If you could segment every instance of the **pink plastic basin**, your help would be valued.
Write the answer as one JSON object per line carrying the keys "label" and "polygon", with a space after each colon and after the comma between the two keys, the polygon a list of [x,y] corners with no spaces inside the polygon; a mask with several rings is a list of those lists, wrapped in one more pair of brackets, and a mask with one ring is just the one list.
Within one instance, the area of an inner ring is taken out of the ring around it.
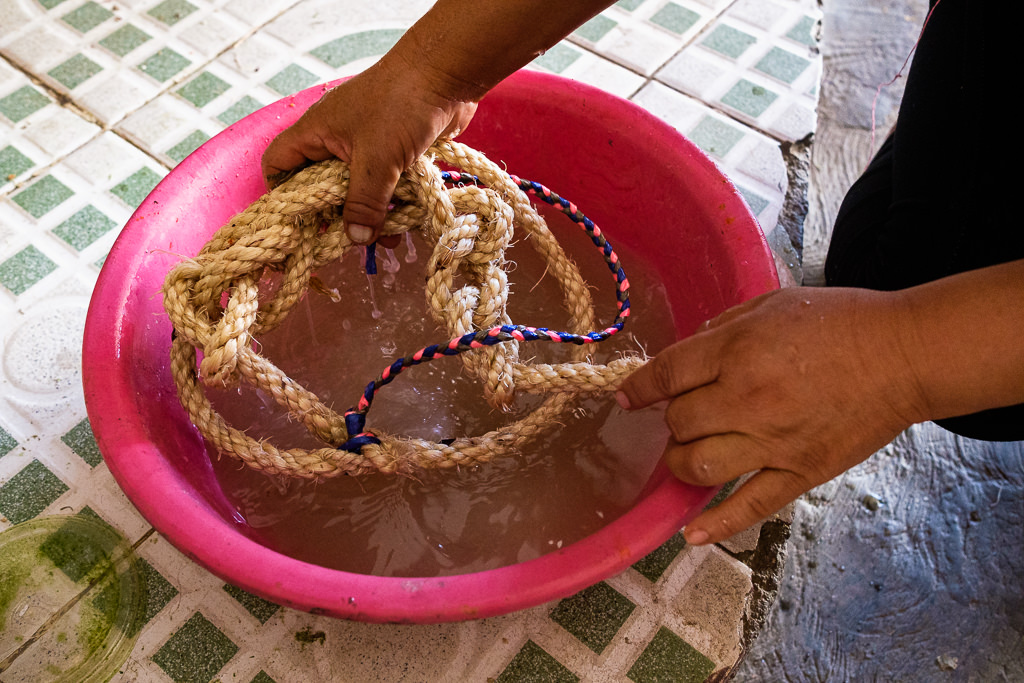
{"label": "pink plastic basin", "polygon": [[[683,485],[660,468],[633,509],[595,534],[535,560],[484,572],[436,578],[386,578],[338,571],[299,561],[250,540],[214,477],[203,442],[178,403],[167,363],[172,329],[163,312],[159,290],[169,269],[183,256],[196,253],[217,228],[263,193],[259,156],[274,135],[297,119],[325,90],[319,86],[277,102],[249,116],[207,142],[164,179],[131,217],[105,262],[90,304],[84,339],[84,380],[89,419],[106,463],[123,490],[152,526],[184,553],[226,581],[279,604],[316,613],[366,621],[427,623],[493,616],[564,597],[623,570],[663,543],[706,505],[715,490]],[[645,256],[670,285],[671,314],[681,337],[727,307],[779,286],[773,260],[760,229],[732,184],[701,151],[664,123],[633,104],[583,84],[534,72],[520,72],[502,83],[482,103],[473,124],[460,140],[507,164],[512,173],[543,183],[579,204],[613,242]]]}

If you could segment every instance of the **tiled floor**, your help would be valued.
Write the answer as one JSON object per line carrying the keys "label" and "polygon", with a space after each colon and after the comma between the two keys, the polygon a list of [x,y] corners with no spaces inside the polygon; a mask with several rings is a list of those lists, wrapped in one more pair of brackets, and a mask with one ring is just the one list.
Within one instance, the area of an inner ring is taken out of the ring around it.
{"label": "tiled floor", "polygon": [[[495,619],[429,627],[378,626],[335,621],[279,607],[225,584],[180,554],[149,527],[122,494],[104,465],[85,415],[80,370],[82,328],[92,286],[120,226],[167,171],[215,133],[253,110],[309,85],[360,71],[382,54],[431,3],[295,0],[0,0],[0,423],[0,530],[39,517],[64,514],[99,516],[133,544],[148,593],[135,649],[115,681],[488,680],[699,680],[731,668],[742,655],[745,628],[756,631],[759,591],[772,580],[755,560],[759,528],[716,548],[688,548],[678,536],[631,569],[563,601]],[[621,0],[531,65],[590,83],[635,101],[679,129],[711,155],[741,189],[774,247],[789,239],[777,224],[787,189],[787,171],[779,146],[813,132],[820,63],[814,39],[820,11],[812,0]],[[766,526],[776,541],[785,521]],[[0,631],[9,606],[0,598]]]}

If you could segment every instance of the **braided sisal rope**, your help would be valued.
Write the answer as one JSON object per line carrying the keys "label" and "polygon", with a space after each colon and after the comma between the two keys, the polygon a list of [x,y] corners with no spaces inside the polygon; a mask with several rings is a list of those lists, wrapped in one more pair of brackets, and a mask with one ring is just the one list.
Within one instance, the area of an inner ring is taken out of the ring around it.
{"label": "braided sisal rope", "polygon": [[[630,355],[600,366],[586,362],[585,343],[603,339],[622,327],[620,323],[597,334],[590,293],[576,266],[568,259],[517,181],[473,149],[448,141],[439,141],[402,176],[383,235],[418,230],[432,251],[427,268],[426,297],[434,319],[465,345],[459,352],[467,371],[481,380],[488,403],[503,410],[511,404],[516,390],[549,395],[531,415],[481,436],[456,439],[449,444],[362,431],[362,422],[375,390],[392,379],[387,372],[366,390],[356,422],[335,412],[253,349],[255,337],[278,326],[309,288],[314,270],[341,258],[353,245],[342,228],[341,211],[348,185],[348,164],[334,159],[304,169],[261,198],[219,230],[194,258],[180,263],[168,274],[163,291],[165,308],[174,326],[170,365],[183,407],[204,437],[220,450],[263,472],[311,478],[350,474],[410,472],[416,468],[447,468],[478,463],[518,450],[563,418],[579,393],[612,390],[644,360]],[[537,328],[514,327],[506,312],[508,289],[504,253],[512,238],[514,225],[525,231],[561,287],[574,333],[553,341],[573,341],[569,363],[525,364],[519,361],[519,340],[539,337]],[[213,408],[201,385],[235,386],[242,379],[269,394],[327,446],[312,450],[279,448],[230,426]],[[477,177],[485,186],[446,187],[440,171],[429,156]],[[280,271],[279,286],[270,299],[258,302],[258,284],[267,270]],[[628,283],[621,276],[620,316],[628,315]],[[606,261],[618,262],[606,244]],[[500,344],[487,339],[502,330]],[[197,370],[197,348],[204,353]]]}

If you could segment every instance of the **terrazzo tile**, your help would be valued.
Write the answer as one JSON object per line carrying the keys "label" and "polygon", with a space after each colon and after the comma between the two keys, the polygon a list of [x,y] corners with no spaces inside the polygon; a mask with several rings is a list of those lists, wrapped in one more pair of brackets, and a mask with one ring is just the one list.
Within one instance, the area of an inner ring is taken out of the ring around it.
{"label": "terrazzo tile", "polygon": [[33,245],[29,245],[6,260],[0,263],[0,285],[16,295],[22,294],[39,281],[57,269],[57,264],[39,250]]}
{"label": "terrazzo tile", "polygon": [[698,23],[701,14],[670,1],[649,19],[653,23],[674,33],[682,35]]}
{"label": "terrazzo tile", "polygon": [[20,133],[23,138],[50,155],[45,161],[62,157],[83,145],[100,131],[100,127],[65,108],[56,106],[43,117],[36,118],[26,123]]}
{"label": "terrazzo tile", "polygon": [[577,683],[580,678],[531,640],[527,641],[509,664],[495,680],[495,683],[524,683],[528,682],[545,683]]}
{"label": "terrazzo tile", "polygon": [[87,205],[54,229],[54,233],[76,250],[80,251],[86,248],[97,239],[116,227],[118,224],[92,205]]}
{"label": "terrazzo tile", "polygon": [[620,629],[636,607],[634,603],[604,582],[600,582],[569,598],[563,599],[550,614],[550,618],[596,653],[600,655],[613,640]]}
{"label": "terrazzo tile", "polygon": [[230,584],[225,584],[222,589],[236,600],[254,617],[263,625],[275,614],[282,608],[278,605],[268,601],[234,586]]}
{"label": "terrazzo tile", "polygon": [[190,60],[169,48],[163,48],[155,53],[138,65],[139,70],[162,83],[174,77],[191,64]]}
{"label": "terrazzo tile", "polygon": [[787,38],[808,47],[814,47],[818,44],[817,33],[820,27],[820,22],[816,19],[806,15],[802,15],[797,21],[785,34]]}
{"label": "terrazzo tile", "polygon": [[148,623],[180,592],[144,558],[139,558],[138,562],[140,572],[146,586],[147,605],[142,620],[143,624]]}
{"label": "terrazzo tile", "polygon": [[765,87],[749,81],[743,78],[721,97],[722,103],[744,114],[756,119],[778,98],[778,94]]}
{"label": "terrazzo tile", "polygon": [[0,485],[0,514],[14,525],[36,517],[70,488],[38,460],[34,459],[29,464],[7,481]]}
{"label": "terrazzo tile", "polygon": [[[40,554],[51,562],[59,570],[73,582],[78,583],[97,570],[111,565],[111,559],[103,546],[91,538],[84,538],[76,531],[76,527],[65,522],[49,536],[39,547]],[[98,515],[86,509],[83,516],[101,524],[106,524]]]}
{"label": "terrazzo tile", "polygon": [[108,9],[91,0],[61,17],[62,21],[71,26],[81,33],[86,33],[113,17],[114,13]]}
{"label": "terrazzo tile", "polygon": [[688,134],[689,138],[703,150],[713,156],[723,159],[744,136],[743,131],[730,124],[711,116],[705,116]]}
{"label": "terrazzo tile", "polygon": [[217,119],[226,125],[230,125],[265,106],[257,100],[250,96],[246,95],[218,115]]}
{"label": "terrazzo tile", "polygon": [[126,178],[111,189],[112,193],[124,201],[127,205],[133,209],[139,206],[161,179],[161,176],[148,167],[143,167]]}
{"label": "terrazzo tile", "polygon": [[211,136],[201,131],[192,131],[188,136],[168,150],[166,154],[176,162],[180,162],[210,138]]}
{"label": "terrazzo tile", "polygon": [[352,62],[369,57],[379,57],[388,51],[399,39],[405,33],[404,29],[376,29],[351,34],[337,38],[310,50],[311,54],[333,68],[339,68]]}
{"label": "terrazzo tile", "polygon": [[148,15],[169,26],[172,26],[199,9],[196,6],[186,0],[165,0],[146,12]]}
{"label": "terrazzo tile", "polygon": [[562,73],[582,55],[581,51],[568,45],[563,43],[559,43],[534,60],[533,64],[551,72],[558,74]]}
{"label": "terrazzo tile", "polygon": [[61,441],[69,447],[91,467],[95,467],[101,463],[103,459],[96,442],[88,419],[84,419],[61,437]]}
{"label": "terrazzo tile", "polygon": [[680,635],[684,628],[696,629],[703,637],[706,642],[702,648],[702,653],[714,661],[733,661],[739,656],[742,646],[743,617],[746,600],[752,589],[749,567],[724,553],[720,548],[714,547],[706,555],[682,590],[674,599],[674,620],[680,625]]}
{"label": "terrazzo tile", "polygon": [[13,201],[35,218],[40,218],[63,202],[73,196],[73,191],[52,175],[46,175],[12,196]]}
{"label": "terrazzo tile", "polygon": [[652,583],[659,580],[679,554],[687,545],[683,534],[678,532],[658,548],[634,564],[633,568]]}
{"label": "terrazzo tile", "polygon": [[86,81],[102,71],[102,67],[88,57],[82,54],[76,54],[51,70],[47,73],[59,83],[69,90],[73,90]]}
{"label": "terrazzo tile", "polygon": [[100,45],[107,49],[116,56],[123,58],[152,39],[152,36],[133,24],[125,24],[114,31],[99,41]]}
{"label": "terrazzo tile", "polygon": [[7,430],[0,426],[0,457],[2,457],[10,452],[18,446],[18,442]]}
{"label": "terrazzo tile", "polygon": [[596,43],[606,36],[608,33],[618,25],[616,21],[604,15],[599,14],[578,28],[573,35],[584,39],[592,43]]}
{"label": "terrazzo tile", "polygon": [[755,37],[731,26],[724,24],[720,24],[702,40],[701,45],[732,59],[740,57],[749,47],[758,41]]}
{"label": "terrazzo tile", "polygon": [[208,71],[203,71],[189,81],[175,92],[179,95],[200,109],[227,91],[231,87],[229,83]]}
{"label": "terrazzo tile", "polygon": [[173,680],[177,682],[206,681],[212,679],[237,652],[239,648],[218,628],[198,611],[188,621],[184,623],[153,656],[152,660]]}
{"label": "terrazzo tile", "polygon": [[17,123],[51,103],[50,98],[40,92],[34,86],[26,85],[0,99],[0,113],[13,123]]}
{"label": "terrazzo tile", "polygon": [[269,87],[282,96],[290,95],[322,81],[317,75],[296,64],[290,64],[265,82]]}
{"label": "terrazzo tile", "polygon": [[23,154],[13,146],[9,145],[0,149],[0,177],[9,181],[26,172],[34,166],[34,162],[30,158]]}
{"label": "terrazzo tile", "polygon": [[788,84],[792,83],[811,65],[811,61],[780,48],[774,47],[754,65],[755,69],[778,80]]}
{"label": "terrazzo tile", "polygon": [[627,674],[628,678],[636,683],[702,683],[715,669],[714,663],[684,640],[667,628],[661,627],[642,654],[631,667]]}

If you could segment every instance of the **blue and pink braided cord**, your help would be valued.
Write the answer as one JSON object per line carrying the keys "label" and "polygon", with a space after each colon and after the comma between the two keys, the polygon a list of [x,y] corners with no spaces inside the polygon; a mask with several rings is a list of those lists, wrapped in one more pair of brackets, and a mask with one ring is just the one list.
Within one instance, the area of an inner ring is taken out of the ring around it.
{"label": "blue and pink braided cord", "polygon": [[[512,180],[527,194],[538,198],[559,210],[583,229],[600,251],[616,283],[617,314],[612,324],[602,330],[579,334],[521,325],[507,324],[468,333],[442,343],[430,345],[397,360],[383,370],[379,376],[367,385],[356,407],[344,413],[346,428],[350,437],[338,449],[358,453],[366,445],[379,444],[380,440],[373,432],[365,429],[366,418],[377,392],[407,368],[445,356],[454,356],[469,350],[511,341],[529,342],[543,341],[581,345],[604,341],[622,329],[630,313],[629,283],[616,253],[598,226],[581,212],[575,204],[563,198],[541,184],[511,175]],[[479,183],[475,176],[452,171],[442,173],[443,182],[453,184],[464,182]],[[367,248],[366,268],[369,275],[375,273],[374,243]]]}

